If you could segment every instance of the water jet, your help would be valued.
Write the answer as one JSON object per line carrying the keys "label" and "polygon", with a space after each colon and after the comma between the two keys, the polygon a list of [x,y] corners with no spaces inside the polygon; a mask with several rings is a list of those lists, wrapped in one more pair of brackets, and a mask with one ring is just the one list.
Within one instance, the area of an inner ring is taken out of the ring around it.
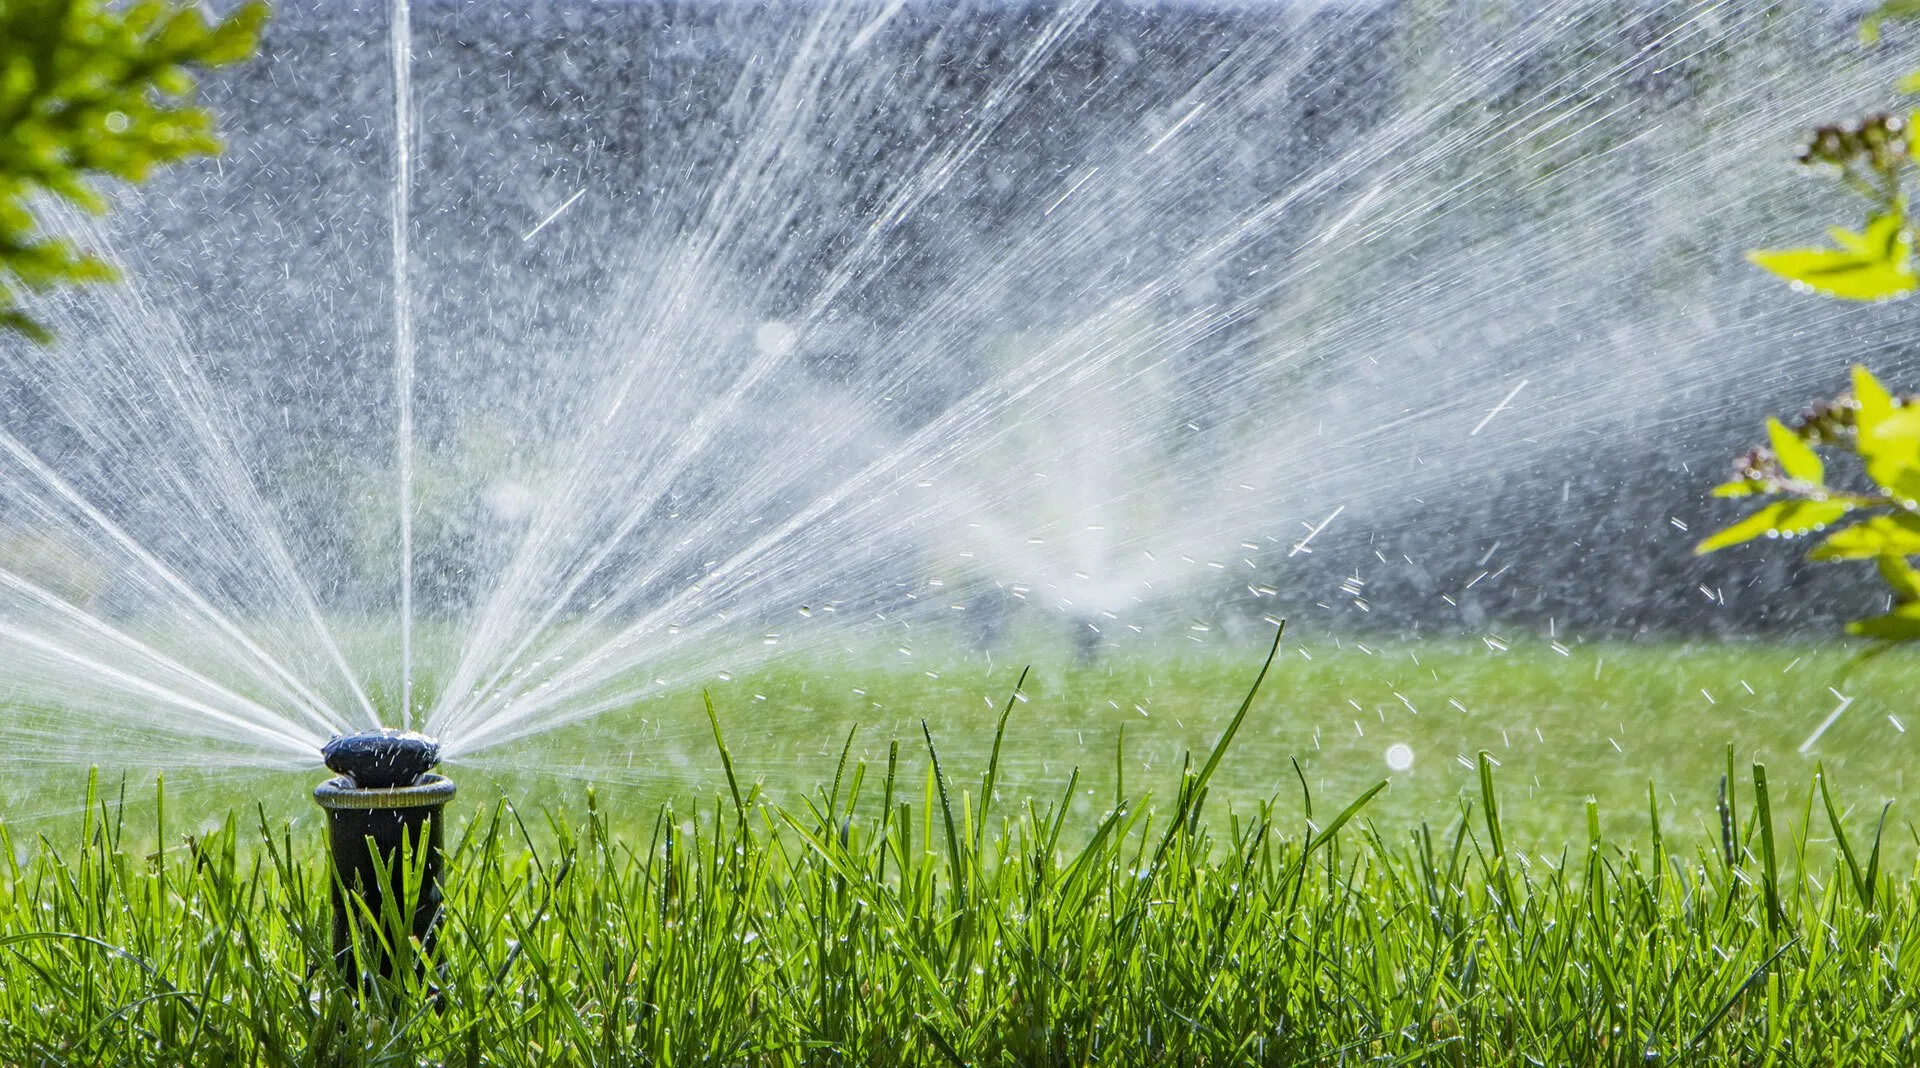
{"label": "water jet", "polygon": [[[282,4],[271,59],[206,81],[233,150],[217,166],[176,170],[84,235],[124,281],[36,307],[61,342],[0,350],[0,732],[8,819],[59,811],[14,770],[45,765],[307,767],[322,742],[382,723],[418,728],[463,761],[525,760],[525,744],[569,777],[656,775],[667,698],[768,663],[847,662],[851,692],[935,650],[1041,633],[1060,660],[1224,648],[1260,615],[1309,606],[1356,630],[1590,637],[1698,627],[1762,630],[1781,621],[1726,563],[1691,557],[1695,461],[1717,464],[1753,409],[1826,381],[1835,365],[1789,339],[1854,337],[1845,309],[1785,297],[1741,262],[1727,234],[1819,233],[1804,183],[1766,149],[1905,74],[1894,50],[1856,51],[1842,4],[1557,1],[1496,11],[1459,3],[620,4],[405,4]],[[773,700],[765,718],[806,754],[823,723]],[[1502,724],[1476,718],[1464,751],[1507,746]],[[1769,371],[1726,392],[1724,352]],[[969,675],[947,672],[938,693],[978,704]],[[860,691],[848,719],[894,713]],[[352,84],[350,105],[307,90]]]}
{"label": "water jet", "polygon": [[453,782],[430,771],[439,761],[439,742],[409,731],[384,729],[333,738],[321,751],[326,765],[338,775],[314,788],[314,800],[328,813],[330,850],[334,866],[332,944],[337,965],[351,973],[356,929],[360,931],[367,970],[390,978],[393,965],[376,929],[389,913],[412,906],[411,935],[431,955],[441,907],[442,808],[457,792]]}

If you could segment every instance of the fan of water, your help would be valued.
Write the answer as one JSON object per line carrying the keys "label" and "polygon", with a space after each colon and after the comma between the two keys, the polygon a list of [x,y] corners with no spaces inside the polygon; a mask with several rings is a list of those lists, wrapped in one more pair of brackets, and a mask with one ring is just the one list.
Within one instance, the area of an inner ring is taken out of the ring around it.
{"label": "fan of water", "polygon": [[[1084,655],[1259,631],[1262,618],[1305,611],[1336,625],[1477,627],[1552,616],[1561,629],[1755,618],[1700,601],[1681,516],[1761,402],[1823,387],[1851,352],[1840,310],[1772,288],[1739,260],[1749,243],[1810,235],[1832,207],[1786,163],[1798,129],[1873,101],[1901,68],[1896,49],[1858,50],[1847,18],[1816,3],[1747,0],[1277,3],[430,3],[288,0],[258,61],[209,86],[231,153],[132,193],[90,240],[126,265],[125,285],[60,295],[39,307],[61,341],[0,348],[0,732],[27,759],[142,761],[313,764],[326,737],[386,722],[437,734],[454,761],[785,654],[894,657],[1053,628]],[[1469,597],[1426,597],[1421,577],[1469,567],[1504,575]],[[1895,345],[1912,332],[1890,308],[1847,312]]]}

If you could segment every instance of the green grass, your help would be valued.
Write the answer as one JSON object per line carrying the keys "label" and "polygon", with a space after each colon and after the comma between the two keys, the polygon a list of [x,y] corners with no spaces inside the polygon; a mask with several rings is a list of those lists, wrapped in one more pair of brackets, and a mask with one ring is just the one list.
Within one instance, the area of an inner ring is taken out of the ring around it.
{"label": "green grass", "polygon": [[[1678,834],[1658,788],[1616,789],[1564,816],[1521,757],[1416,763],[1447,770],[1436,784],[1325,793],[1315,781],[1384,779],[1380,739],[1351,751],[1306,748],[1301,774],[1273,757],[1308,728],[1281,723],[1289,701],[1395,688],[1420,705],[1408,682],[1341,669],[1316,682],[1306,661],[1286,660],[1241,718],[1209,688],[1230,672],[1197,668],[1192,731],[1224,738],[1136,776],[1126,745],[1111,750],[1096,794],[1068,771],[1046,792],[1035,768],[1073,755],[1022,734],[1071,729],[1073,707],[1133,686],[1140,663],[1015,707],[1011,718],[954,716],[863,761],[841,757],[846,708],[817,710],[836,727],[817,791],[797,791],[779,745],[719,747],[701,710],[707,790],[653,808],[548,788],[545,807],[460,799],[450,826],[446,916],[437,959],[363,991],[341,979],[330,961],[324,855],[314,822],[243,815],[180,839],[178,801],[139,810],[95,797],[52,839],[0,846],[0,1063],[283,1064],[1394,1064],[1914,1064],[1920,1006],[1920,868],[1890,859],[1905,818],[1881,819],[1873,760],[1897,761],[1833,727],[1828,737],[1852,753],[1843,791],[1796,767],[1791,800],[1721,738],[1716,721],[1667,727],[1697,755],[1641,761],[1704,781],[1707,818]],[[1754,660],[1705,651],[1665,673],[1643,668],[1630,686],[1655,695],[1721,670],[1756,676]],[[1490,667],[1481,694],[1537,693],[1550,671]],[[604,723],[545,743],[558,764],[567,747],[619,737]],[[1528,849],[1515,828],[1530,819],[1561,844]],[[720,721],[760,728],[724,693]],[[1874,699],[1897,700],[1902,670],[1883,667],[1886,688]],[[1580,765],[1574,780],[1607,782],[1605,766]],[[823,673],[799,673],[783,685],[822,687]],[[1458,661],[1442,686],[1463,694]],[[141,840],[182,843],[149,854]],[[1488,728],[1455,724],[1468,741]]]}
{"label": "green grass", "polygon": [[[1296,761],[1316,797],[1354,796],[1383,776],[1391,784],[1370,809],[1385,826],[1444,821],[1477,789],[1475,753],[1489,751],[1516,800],[1508,835],[1526,848],[1553,851],[1582,835],[1586,799],[1600,800],[1605,831],[1614,838],[1644,833],[1647,786],[1658,785],[1665,834],[1710,832],[1724,746],[1733,743],[1740,763],[1767,762],[1798,795],[1819,760],[1870,802],[1904,796],[1906,771],[1920,763],[1920,717],[1911,699],[1920,681],[1920,652],[1897,651],[1841,679],[1855,648],[1839,643],[1641,641],[1553,645],[1545,636],[1511,635],[1504,650],[1478,640],[1387,641],[1291,631],[1288,648],[1216,779],[1215,798],[1245,807],[1278,797],[1297,807]],[[1077,664],[1065,647],[1030,641],[1031,660],[940,652],[923,636],[909,658],[889,647],[832,657],[792,655],[706,682],[721,713],[741,776],[787,805],[830,775],[849,736],[854,757],[883,762],[892,740],[917,737],[924,717],[955,768],[984,765],[1000,709],[1023,667],[1034,665],[1002,755],[1002,792],[1011,798],[1057,796],[1069,773],[1079,772],[1074,824],[1083,827],[1121,791],[1134,796],[1171,789],[1183,753],[1208,750],[1265,649],[1242,644],[1161,643]],[[452,765],[467,806],[505,795],[526,807],[578,812],[589,784],[599,791],[616,832],[642,833],[660,802],[712,797],[722,787],[698,686],[686,686],[586,722],[544,733]],[[263,801],[274,819],[317,819],[306,797],[315,775],[194,770],[188,744],[109,733],[83,723],[74,736],[116,784],[128,755],[168,770],[170,791],[198,828]],[[75,756],[37,766],[0,751],[0,811],[21,833],[69,833],[81,807]],[[1813,747],[1799,749],[1837,706],[1836,685],[1853,701]],[[1394,743],[1414,750],[1413,768],[1391,772],[1383,757]],[[151,793],[151,772],[132,768],[127,791],[137,800]],[[903,757],[918,775],[925,758],[912,747]],[[129,825],[141,837],[151,821],[141,813]],[[74,717],[50,712],[56,727]]]}
{"label": "green grass", "polygon": [[[1740,765],[1766,761],[1798,797],[1819,761],[1873,802],[1904,795],[1906,772],[1920,763],[1920,654],[1899,651],[1841,677],[1856,648],[1842,644],[1654,641],[1556,644],[1515,636],[1504,649],[1476,640],[1377,642],[1290,631],[1288,645],[1213,784],[1216,799],[1244,807],[1278,798],[1297,810],[1301,773],[1317,797],[1351,797],[1384,777],[1391,784],[1369,809],[1385,826],[1447,821],[1478,789],[1476,753],[1488,751],[1515,799],[1508,837],[1530,849],[1553,851],[1584,837],[1585,804],[1596,797],[1609,836],[1646,835],[1648,785],[1658,787],[1664,834],[1712,834],[1725,745],[1733,744]],[[1061,650],[1040,649],[1001,755],[1000,781],[1006,797],[1057,796],[1069,774],[1078,772],[1075,812],[1083,825],[1111,804],[1116,792],[1165,794],[1177,780],[1183,754],[1208,751],[1265,649],[1194,645],[1186,652],[1159,646],[1078,665]],[[784,803],[829,777],[850,735],[853,757],[882,762],[893,739],[917,738],[924,717],[955,768],[985,765],[1001,705],[1028,661],[931,654],[922,642],[913,656],[787,659],[712,686],[741,775]],[[649,812],[664,799],[708,796],[723,787],[698,692],[685,692],[534,739],[460,771],[462,786],[491,791],[491,775],[510,796],[551,798],[576,809],[591,778],[616,811]],[[1805,753],[1800,748],[1838,705],[1836,684],[1852,703]],[[1404,772],[1390,771],[1384,754],[1395,743],[1411,747],[1416,762]],[[581,779],[572,785],[548,775],[515,776],[519,764]]]}

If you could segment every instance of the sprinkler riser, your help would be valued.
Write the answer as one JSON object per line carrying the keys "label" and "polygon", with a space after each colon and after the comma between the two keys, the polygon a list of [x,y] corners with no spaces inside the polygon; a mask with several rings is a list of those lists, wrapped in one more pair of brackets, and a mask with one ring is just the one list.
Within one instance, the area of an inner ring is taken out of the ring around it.
{"label": "sprinkler riser", "polygon": [[[353,947],[356,925],[366,922],[364,916],[384,917],[389,899],[404,906],[408,888],[408,864],[417,866],[419,890],[411,920],[411,933],[428,956],[434,952],[442,903],[443,809],[456,790],[450,780],[427,773],[412,785],[382,789],[356,787],[348,776],[331,779],[315,789],[315,800],[327,810],[331,858],[337,875],[331,893],[333,908],[332,943],[337,965],[350,976],[354,970]],[[363,953],[374,954],[374,959],[362,961],[368,971],[390,979],[394,967],[373,931],[362,931],[360,941]]]}

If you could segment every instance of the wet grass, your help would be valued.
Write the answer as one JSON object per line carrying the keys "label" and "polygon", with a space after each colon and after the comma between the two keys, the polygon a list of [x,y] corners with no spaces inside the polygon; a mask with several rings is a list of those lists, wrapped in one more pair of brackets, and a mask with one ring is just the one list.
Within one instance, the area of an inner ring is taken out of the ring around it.
{"label": "wet grass", "polygon": [[[1423,821],[1391,818],[1384,783],[1329,798],[1302,768],[1285,803],[1233,801],[1225,777],[1268,713],[1265,699],[1219,705],[1204,728],[1218,741],[1175,763],[1160,801],[1131,801],[1122,767],[1088,812],[1082,780],[1072,774],[1048,793],[1014,793],[1008,774],[1024,707],[995,707],[978,754],[945,748],[932,728],[861,762],[843,742],[816,791],[775,798],[742,775],[743,758],[718,742],[728,715],[705,724],[712,804],[667,803],[641,820],[594,794],[536,815],[501,801],[455,815],[449,841],[446,915],[437,957],[363,989],[338,975],[328,946],[327,879],[316,836],[259,814],[188,836],[130,826],[120,803],[89,797],[84,821],[57,840],[0,844],[0,1063],[485,1064],[1302,1064],[1913,1064],[1920,1017],[1920,868],[1891,862],[1888,842],[1905,820],[1808,774],[1792,804],[1745,755],[1713,746],[1711,823],[1676,837],[1655,790],[1615,815],[1639,826],[1617,837],[1598,803],[1584,803],[1561,848],[1527,850],[1512,831],[1532,802],[1490,752],[1470,758],[1471,788]],[[128,845],[146,835],[180,844],[147,855]]]}
{"label": "wet grass", "polygon": [[[1857,647],[1841,643],[1674,641],[1556,642],[1544,635],[1503,639],[1389,640],[1292,631],[1281,659],[1214,782],[1215,800],[1244,808],[1272,800],[1298,808],[1300,777],[1320,797],[1354,796],[1382,777],[1390,784],[1370,808],[1388,826],[1447,820],[1477,789],[1476,754],[1487,751],[1516,800],[1507,833],[1517,845],[1549,852],[1581,837],[1586,800],[1598,798],[1609,836],[1644,835],[1649,786],[1658,790],[1664,834],[1710,833],[1724,748],[1731,743],[1741,764],[1768,762],[1798,803],[1818,761],[1870,802],[1900,797],[1920,751],[1912,694],[1920,690],[1920,651],[1899,651],[1845,674]],[[464,808],[507,796],[526,808],[578,812],[591,785],[619,834],[644,833],[658,804],[709,798],[723,788],[700,692],[709,689],[726,728],[739,774],[773,800],[790,805],[831,774],[850,739],[852,758],[883,762],[892,741],[918,737],[924,718],[954,767],[983,766],[1013,680],[1030,665],[1023,701],[1010,722],[998,780],[1006,797],[1058,796],[1069,774],[1078,775],[1071,827],[1084,829],[1119,794],[1165,796],[1176,784],[1182,755],[1210,748],[1265,650],[1243,642],[1159,642],[1078,662],[1065,642],[1021,639],[1021,658],[939,649],[923,636],[908,657],[891,647],[827,656],[812,652],[662,691],[650,700],[454,763]],[[288,774],[194,769],[190,745],[87,726],[56,732],[69,749],[37,764],[32,751],[0,753],[0,812],[20,833],[70,835],[82,809],[79,769],[92,757],[116,793],[123,773],[134,810],[129,832],[150,849],[152,768],[166,767],[178,818],[203,831],[227,813],[265,804],[272,819],[315,820],[307,795],[318,770]],[[925,771],[924,747],[908,747],[902,765],[916,775]],[[1405,746],[1413,766],[1395,771],[1385,757],[1392,746]],[[1914,838],[1902,833],[1895,847],[1910,853]]]}
{"label": "wet grass", "polygon": [[[1318,797],[1351,797],[1383,778],[1390,784],[1369,810],[1388,826],[1447,820],[1478,791],[1477,753],[1487,751],[1515,800],[1507,835],[1529,849],[1554,851],[1583,837],[1586,801],[1598,798],[1609,837],[1645,836],[1648,789],[1658,790],[1663,834],[1712,834],[1725,747],[1733,745],[1740,765],[1768,762],[1799,804],[1817,762],[1875,802],[1905,795],[1905,774],[1920,763],[1920,707],[1920,653],[1896,652],[1847,673],[1858,647],[1840,643],[1672,641],[1560,643],[1548,638],[1383,641],[1290,631],[1288,644],[1213,783],[1215,800],[1242,807],[1275,801],[1298,809],[1301,777]],[[953,767],[982,766],[992,749],[999,712],[1017,677],[1032,664],[1000,758],[1000,784],[1007,797],[1058,796],[1069,774],[1078,777],[1072,807],[1083,826],[1120,795],[1169,794],[1185,753],[1208,751],[1265,650],[1245,644],[1161,643],[1084,662],[1037,641],[1022,643],[1022,659],[931,652],[923,641],[908,658],[889,648],[839,659],[791,659],[711,685],[741,775],[784,804],[832,774],[844,746],[857,758],[880,763],[895,739],[917,738],[925,718]],[[663,800],[710,796],[722,786],[699,693],[689,690],[490,753],[458,770],[464,787],[549,799],[577,808],[591,779],[615,811],[649,812]],[[1393,746],[1405,746],[1414,763],[1397,771],[1386,760]],[[910,749],[903,757],[919,775],[925,760]]]}

